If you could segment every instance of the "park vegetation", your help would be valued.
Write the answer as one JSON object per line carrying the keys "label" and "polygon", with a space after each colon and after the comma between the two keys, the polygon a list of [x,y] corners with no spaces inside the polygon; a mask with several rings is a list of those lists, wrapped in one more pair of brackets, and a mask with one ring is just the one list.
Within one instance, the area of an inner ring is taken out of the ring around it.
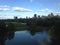
{"label": "park vegetation", "polygon": [[[28,29],[30,31],[32,31],[30,32],[34,35],[35,32],[38,31],[39,32],[40,31],[47,30],[50,35],[52,35],[53,38],[51,39],[53,43],[51,43],[51,45],[55,45],[55,44],[59,43],[59,41],[60,35],[59,37],[60,31],[59,32],[60,28],[60,16],[59,15],[55,15],[52,13],[47,16],[44,16],[40,17],[39,15],[37,18],[37,14],[34,14],[34,17],[30,18],[23,18],[17,19],[17,17],[14,17],[14,19],[5,19],[7,20],[3,19],[5,20],[0,20],[0,34],[3,33],[4,35],[4,32],[7,32],[19,30],[23,30]],[[32,33],[33,31],[34,33]],[[58,43],[56,43],[56,42],[57,42]]]}

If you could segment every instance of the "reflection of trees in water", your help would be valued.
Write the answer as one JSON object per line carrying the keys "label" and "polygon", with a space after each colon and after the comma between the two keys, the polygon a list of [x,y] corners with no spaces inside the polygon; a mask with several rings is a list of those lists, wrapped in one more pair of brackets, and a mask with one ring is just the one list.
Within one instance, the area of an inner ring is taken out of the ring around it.
{"label": "reflection of trees in water", "polygon": [[5,45],[5,42],[8,38],[10,40],[14,38],[14,30],[12,31],[6,28],[6,24],[4,22],[0,22],[0,45]]}
{"label": "reflection of trees in water", "polygon": [[[5,45],[5,42],[8,38],[10,40],[14,38],[14,31],[11,31],[15,29],[13,27],[15,26],[11,23],[8,25],[10,26],[6,28],[5,24],[6,25],[4,22],[0,22],[0,45]],[[58,45],[60,42],[59,43],[60,39],[59,41],[60,37],[60,26],[57,26],[60,24],[57,25],[52,27],[49,31],[53,38],[50,40],[52,40],[51,45]],[[27,30],[31,31],[30,32],[32,36],[36,34],[35,33],[40,31],[40,32],[44,30],[44,28],[36,27],[38,28],[34,27],[33,27]]]}
{"label": "reflection of trees in water", "polygon": [[31,35],[35,35],[36,32],[42,32],[47,30],[48,28],[41,27],[37,27],[33,28],[29,27],[28,30],[28,32],[29,30]]}
{"label": "reflection of trees in water", "polygon": [[36,31],[30,31],[30,33],[32,36],[35,35]]}
{"label": "reflection of trees in water", "polygon": [[30,28],[27,30],[31,32],[30,33],[32,36],[36,34],[36,32],[41,32],[41,29],[37,29],[36,27],[34,28]]}
{"label": "reflection of trees in water", "polygon": [[[53,45],[60,45],[60,39],[59,41],[60,37],[60,26],[52,26],[52,28],[49,28],[49,32],[52,37],[50,41],[51,42],[47,42],[48,44]],[[36,32],[42,32],[39,30],[37,30],[34,28],[35,29],[31,28],[34,30],[30,30],[30,33],[32,36],[36,34]]]}
{"label": "reflection of trees in water", "polygon": [[60,45],[60,39],[59,41],[60,37],[60,26],[53,26],[50,31],[51,36],[52,34],[52,38],[51,41],[52,39],[51,45]]}
{"label": "reflection of trees in water", "polygon": [[1,33],[0,31],[0,45],[5,45],[5,40],[7,39],[5,33]]}
{"label": "reflection of trees in water", "polygon": [[14,38],[14,31],[12,31],[8,33],[8,39],[10,40]]}
{"label": "reflection of trees in water", "polygon": [[8,38],[10,40],[14,38],[14,31],[5,31],[3,30],[2,34],[0,30],[0,45],[5,45],[5,42]]}

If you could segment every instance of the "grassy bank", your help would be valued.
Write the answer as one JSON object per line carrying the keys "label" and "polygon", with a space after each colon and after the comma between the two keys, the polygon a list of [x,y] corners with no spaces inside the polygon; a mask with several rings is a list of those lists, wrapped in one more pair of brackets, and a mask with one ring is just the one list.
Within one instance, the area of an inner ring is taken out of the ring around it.
{"label": "grassy bank", "polygon": [[23,23],[17,22],[12,24],[16,25],[15,26],[16,30],[24,30],[28,28],[26,24],[27,23]]}
{"label": "grassy bank", "polygon": [[8,29],[13,28],[18,31],[21,30],[25,30],[28,29],[26,30],[38,31],[48,30],[50,28],[41,26],[30,27],[28,26],[27,25],[26,23],[16,22],[7,22],[6,24],[10,25],[10,28]]}
{"label": "grassy bank", "polygon": [[26,24],[27,23],[15,22],[7,22],[6,24],[12,23],[14,26],[15,30],[24,30],[28,28]]}

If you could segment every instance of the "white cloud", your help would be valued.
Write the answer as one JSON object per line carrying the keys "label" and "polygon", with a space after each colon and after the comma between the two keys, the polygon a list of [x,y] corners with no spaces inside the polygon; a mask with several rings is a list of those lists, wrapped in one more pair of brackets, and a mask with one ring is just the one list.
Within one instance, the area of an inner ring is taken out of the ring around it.
{"label": "white cloud", "polygon": [[7,15],[1,15],[0,13],[0,19],[13,19],[13,16],[9,15],[5,14]]}
{"label": "white cloud", "polygon": [[40,12],[43,12],[54,13],[56,16],[57,14],[60,15],[60,12],[53,10],[51,10],[47,8],[45,9],[40,10]]}
{"label": "white cloud", "polygon": [[60,15],[60,12],[54,12],[54,14],[56,14]]}
{"label": "white cloud", "polygon": [[53,11],[47,8],[45,9],[40,10],[40,12],[53,12]]}
{"label": "white cloud", "polygon": [[9,7],[10,6],[4,5],[2,6],[0,6],[0,11],[6,11],[10,10]]}
{"label": "white cloud", "polygon": [[0,11],[8,11],[9,10],[21,12],[28,12],[32,11],[32,10],[20,7],[11,7],[7,5],[3,5],[1,6],[0,4]]}
{"label": "white cloud", "polygon": [[24,8],[18,7],[13,7],[12,10],[20,12],[28,12],[32,11],[32,10]]}
{"label": "white cloud", "polygon": [[0,11],[7,11],[11,9],[8,8],[0,8]]}

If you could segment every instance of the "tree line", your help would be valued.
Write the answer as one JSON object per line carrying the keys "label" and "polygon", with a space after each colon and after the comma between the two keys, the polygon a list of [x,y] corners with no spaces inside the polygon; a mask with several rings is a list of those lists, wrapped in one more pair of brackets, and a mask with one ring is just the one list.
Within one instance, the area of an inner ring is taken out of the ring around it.
{"label": "tree line", "polygon": [[35,18],[30,19],[27,23],[27,25],[31,27],[34,26],[40,26],[47,27],[56,26],[60,26],[60,16],[59,15],[55,15],[52,13],[50,14],[48,14],[50,15],[44,18],[40,17],[41,18],[37,17],[36,18],[36,14],[35,14]]}

